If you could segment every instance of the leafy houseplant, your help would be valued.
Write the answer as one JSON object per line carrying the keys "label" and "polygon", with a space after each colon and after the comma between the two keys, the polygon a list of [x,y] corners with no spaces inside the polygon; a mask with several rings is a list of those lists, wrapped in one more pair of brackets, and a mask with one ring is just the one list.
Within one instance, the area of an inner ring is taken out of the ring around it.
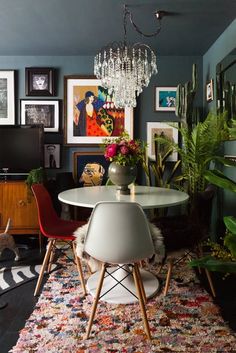
{"label": "leafy houseplant", "polygon": [[[193,260],[190,262],[190,266],[195,267],[202,267],[207,269],[211,271],[215,271],[229,273],[236,273],[236,218],[231,216],[225,216],[224,219],[224,223],[226,227],[226,231],[225,235],[223,239],[223,245],[216,242],[209,241],[208,244],[210,246],[211,252],[208,256]],[[216,169],[207,172],[206,175],[207,180],[213,184],[236,193],[236,183],[232,179],[228,178],[222,173]],[[231,166],[232,165],[236,166],[236,164],[232,162]]]}
{"label": "leafy houseplant", "polygon": [[210,168],[210,164],[214,161],[219,161],[227,165],[229,161],[220,156],[221,143],[228,138],[228,132],[225,121],[225,115],[216,115],[210,112],[204,122],[198,122],[192,130],[189,130],[187,126],[183,126],[178,129],[181,135],[182,142],[182,146],[179,146],[171,140],[159,137],[157,139],[161,142],[167,144],[167,146],[177,151],[181,158],[183,187],[190,196],[190,200],[193,200],[196,193],[204,191],[207,185],[206,173]]}
{"label": "leafy houseplant", "polygon": [[45,179],[44,169],[41,166],[40,168],[34,169],[31,170],[28,175],[26,180],[26,184],[27,184],[30,189],[32,185],[32,184],[39,183],[43,183]]}

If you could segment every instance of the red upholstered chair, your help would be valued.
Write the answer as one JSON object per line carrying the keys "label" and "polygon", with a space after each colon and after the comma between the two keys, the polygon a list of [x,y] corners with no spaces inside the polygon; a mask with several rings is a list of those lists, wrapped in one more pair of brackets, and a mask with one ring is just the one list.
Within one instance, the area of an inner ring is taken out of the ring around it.
{"label": "red upholstered chair", "polygon": [[38,216],[40,228],[41,233],[48,239],[47,249],[40,272],[34,293],[35,297],[38,294],[42,281],[45,270],[49,271],[51,266],[56,248],[57,242],[63,242],[68,243],[71,247],[73,251],[75,260],[80,277],[81,282],[84,294],[86,294],[85,284],[80,260],[77,256],[75,250],[75,246],[73,232],[81,226],[85,224],[85,222],[78,221],[64,220],[59,217],[54,209],[52,201],[49,193],[43,184],[33,184],[31,188],[33,193],[36,200],[37,207],[38,211]]}

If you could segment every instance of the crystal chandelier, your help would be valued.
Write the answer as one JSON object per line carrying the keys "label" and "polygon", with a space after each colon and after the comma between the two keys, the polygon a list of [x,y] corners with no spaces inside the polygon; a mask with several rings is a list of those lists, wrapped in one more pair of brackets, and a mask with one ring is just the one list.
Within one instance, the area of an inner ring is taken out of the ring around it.
{"label": "crystal chandelier", "polygon": [[[156,55],[150,47],[143,43],[139,43],[131,44],[127,43],[126,33],[127,16],[137,32],[146,37],[151,37],[156,35],[160,32],[161,26],[159,26],[156,32],[151,34],[144,34],[134,22],[130,11],[128,10],[126,5],[124,5],[124,16],[123,20],[124,30],[124,42],[114,42],[101,49],[101,51],[95,56],[94,63],[94,73],[97,78],[101,80],[101,85],[108,90],[108,94],[113,96],[114,103],[117,108],[132,107],[136,107],[136,99],[142,91],[144,87],[148,86],[151,76],[157,73]],[[161,18],[160,13],[155,13],[156,17],[160,22]]]}

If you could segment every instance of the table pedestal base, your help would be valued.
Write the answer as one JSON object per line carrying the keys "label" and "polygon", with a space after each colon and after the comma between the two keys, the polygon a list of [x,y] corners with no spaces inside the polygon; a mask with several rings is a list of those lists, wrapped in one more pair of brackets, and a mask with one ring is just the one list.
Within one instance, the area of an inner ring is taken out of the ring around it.
{"label": "table pedestal base", "polygon": [[[105,301],[109,303],[121,304],[125,304],[138,302],[138,298],[131,294],[130,292],[134,293],[137,297],[136,290],[132,274],[127,275],[127,271],[123,268],[111,267],[107,269],[112,275],[116,279],[113,279],[110,275],[106,275],[104,279],[103,286],[101,292],[101,296],[102,296],[100,300]],[[160,286],[159,281],[153,274],[140,268],[140,272],[142,279],[147,299],[153,296],[158,292]],[[94,274],[88,279],[87,284],[87,288],[89,292],[92,296],[95,296],[98,283],[100,275],[100,271]],[[116,280],[121,281],[122,284],[118,283],[118,285]]]}

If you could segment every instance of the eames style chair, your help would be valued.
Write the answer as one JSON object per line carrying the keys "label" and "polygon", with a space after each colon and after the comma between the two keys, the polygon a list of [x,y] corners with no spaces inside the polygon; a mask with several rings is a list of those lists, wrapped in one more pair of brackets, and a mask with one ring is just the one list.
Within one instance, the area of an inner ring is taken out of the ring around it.
{"label": "eames style chair", "polygon": [[74,242],[75,238],[73,235],[74,231],[80,227],[85,224],[85,222],[66,220],[61,219],[57,214],[55,210],[49,193],[43,184],[33,184],[31,188],[33,193],[36,200],[40,230],[43,236],[49,239],[48,240],[47,248],[46,252],[35,289],[34,296],[38,295],[39,291],[43,278],[45,270],[50,271],[51,265],[58,242],[63,242],[70,245],[73,251],[74,256],[76,265],[79,273],[82,286],[84,294],[86,294],[86,290],[85,285],[80,259],[76,255],[75,247],[76,247]]}
{"label": "eames style chair", "polygon": [[[118,272],[124,265],[132,282],[134,279],[136,293],[131,293],[138,299],[143,319],[146,335],[150,341],[151,337],[145,306],[146,299],[145,292],[138,264],[144,259],[151,257],[154,253],[154,248],[146,216],[139,204],[127,202],[98,202],[95,206],[90,219],[84,248],[86,253],[95,259],[101,262],[102,266],[94,300],[88,324],[85,339],[89,338],[98,302],[103,297],[102,290],[105,275],[110,276],[114,279],[114,272],[109,272],[109,266],[117,266]],[[123,281],[117,280],[117,285]]]}
{"label": "eames style chair", "polygon": [[[215,187],[209,185],[205,191],[197,193],[195,200],[195,207],[191,214],[187,215],[164,217],[151,221],[161,230],[164,240],[167,257],[168,270],[164,290],[164,296],[166,296],[168,292],[173,268],[176,265],[186,257],[190,259],[194,256],[202,256],[202,242],[207,239],[209,232],[212,208],[212,203],[215,192]],[[216,295],[210,272],[206,269],[204,268],[212,295],[214,298]]]}

